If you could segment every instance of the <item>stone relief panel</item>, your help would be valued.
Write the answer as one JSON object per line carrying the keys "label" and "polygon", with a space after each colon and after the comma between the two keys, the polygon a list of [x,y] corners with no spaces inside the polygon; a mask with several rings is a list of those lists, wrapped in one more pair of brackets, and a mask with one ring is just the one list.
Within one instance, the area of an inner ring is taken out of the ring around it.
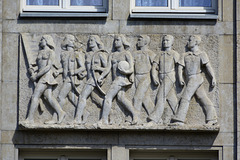
{"label": "stone relief panel", "polygon": [[107,35],[71,34],[37,34],[21,33],[20,38],[19,93],[19,126],[23,129],[33,128],[88,129],[138,129],[201,130],[218,130],[219,99],[218,92],[218,35],[164,35],[160,34],[148,35],[135,35],[111,34]]}

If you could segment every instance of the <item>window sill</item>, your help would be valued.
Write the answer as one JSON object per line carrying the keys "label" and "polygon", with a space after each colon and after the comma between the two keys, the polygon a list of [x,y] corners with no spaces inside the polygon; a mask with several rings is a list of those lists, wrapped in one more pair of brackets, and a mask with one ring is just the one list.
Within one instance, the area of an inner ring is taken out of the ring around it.
{"label": "window sill", "polygon": [[131,13],[130,16],[130,18],[152,18],[169,19],[216,19],[214,20],[218,19],[218,15],[212,14],[165,14],[149,13]]}
{"label": "window sill", "polygon": [[104,18],[102,17],[107,17],[108,15],[108,13],[75,13],[77,12],[73,13],[59,12],[22,12],[21,14],[20,12],[20,17],[100,17]]}

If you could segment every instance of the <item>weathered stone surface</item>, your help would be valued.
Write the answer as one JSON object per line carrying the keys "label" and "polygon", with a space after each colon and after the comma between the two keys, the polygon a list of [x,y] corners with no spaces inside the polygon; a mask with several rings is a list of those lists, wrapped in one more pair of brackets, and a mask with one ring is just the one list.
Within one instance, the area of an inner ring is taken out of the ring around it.
{"label": "weathered stone surface", "polygon": [[15,160],[15,158],[18,158],[14,156],[18,156],[16,155],[15,154],[15,150],[16,152],[14,145],[12,144],[4,144],[2,145],[1,146],[1,155],[2,159],[7,160]]}
{"label": "weathered stone surface", "polygon": [[129,150],[124,147],[126,146],[121,146],[117,145],[119,146],[112,146],[112,152],[111,156],[112,154],[111,160],[124,160],[122,159],[126,160],[129,160],[130,156],[129,158]]}
{"label": "weathered stone surface", "polygon": [[219,83],[233,83],[234,79],[234,76],[233,71],[235,66],[233,62],[234,62],[233,43],[233,36],[231,35],[222,35],[224,36],[219,36],[219,61],[222,63],[219,63],[219,71],[220,69],[219,76]]}
{"label": "weathered stone surface", "polygon": [[17,108],[18,110],[17,103],[17,94],[18,96],[17,89],[17,83],[15,82],[2,82],[2,89],[4,92],[4,94],[2,94],[2,98],[3,100],[1,101],[2,111],[2,121],[1,119],[2,125],[2,130],[15,130],[17,126],[17,112],[18,114]]}
{"label": "weathered stone surface", "polygon": [[[3,47],[2,52],[3,50],[2,57],[2,61],[4,62],[2,65],[2,70],[4,70],[4,72],[2,74],[2,78],[3,82],[17,82],[18,74],[18,45],[15,45],[18,43],[19,37],[18,39],[19,35],[17,34],[10,34],[7,33],[3,34],[3,40],[2,45],[3,43]],[[12,67],[9,67],[10,66]]]}
{"label": "weathered stone surface", "polygon": [[5,19],[17,19],[17,15],[20,7],[19,8],[20,4],[20,1],[16,0],[2,0],[2,18]]}
{"label": "weathered stone surface", "polygon": [[1,137],[2,141],[1,140],[2,144],[12,144],[13,143],[13,139],[15,131],[2,131]]}
{"label": "weathered stone surface", "polygon": [[66,20],[62,21],[58,20],[31,20],[31,23],[29,23],[29,20],[23,19],[19,20],[5,20],[3,23],[3,28],[4,32],[19,33],[19,32],[32,33],[76,33],[95,34],[99,34],[99,33],[103,34],[107,34],[118,33],[118,28],[119,22],[117,21],[96,20],[87,20],[85,19],[80,21],[74,20]]}
{"label": "weathered stone surface", "polygon": [[234,109],[233,105],[234,101],[233,96],[234,86],[230,84],[219,84],[219,91],[220,105],[220,109],[219,124],[221,125],[220,132],[233,132],[234,130]]}
{"label": "weathered stone surface", "polygon": [[234,14],[234,7],[236,6],[231,5],[235,3],[234,2],[233,0],[229,0],[227,1],[223,1],[223,9],[222,7],[223,11],[223,21],[230,22],[234,21],[233,20]]}
{"label": "weathered stone surface", "polygon": [[114,0],[113,3],[114,10],[113,13],[113,20],[124,20],[128,18],[130,9],[130,1],[128,0]]}
{"label": "weathered stone surface", "polygon": [[60,130],[51,130],[50,133],[48,129],[48,131],[36,130],[29,130],[27,131],[20,131],[15,133],[14,138],[14,143],[17,144],[24,144],[49,145],[86,145],[105,145],[106,148],[106,146],[118,144],[118,133],[116,132],[98,131],[100,132],[92,131],[80,131],[64,130],[66,131]]}
{"label": "weathered stone surface", "polygon": [[235,159],[236,157],[234,155],[234,147],[232,146],[224,146],[223,149],[224,155],[223,153],[222,159]]}
{"label": "weathered stone surface", "polygon": [[138,33],[145,34],[152,34],[156,33],[161,34],[173,34],[171,33],[178,34],[219,34],[217,35],[233,34],[233,24],[228,22],[219,22],[217,23],[213,21],[207,22],[200,22],[196,21],[192,22],[193,21],[186,22],[176,21],[172,22],[166,21],[120,21],[120,33],[129,34],[134,34]]}
{"label": "weathered stone surface", "polygon": [[230,132],[226,133],[221,133],[223,132],[219,133],[215,140],[213,145],[217,145],[215,146],[219,145],[226,146],[230,146],[232,147],[235,140],[234,135],[234,134]]}

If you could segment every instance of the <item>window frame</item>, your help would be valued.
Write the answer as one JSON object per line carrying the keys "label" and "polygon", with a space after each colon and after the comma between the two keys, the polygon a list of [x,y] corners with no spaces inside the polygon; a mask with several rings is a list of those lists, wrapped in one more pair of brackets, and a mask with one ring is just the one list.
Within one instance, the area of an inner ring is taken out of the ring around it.
{"label": "window frame", "polygon": [[103,0],[103,5],[101,6],[71,6],[70,4],[70,0],[57,0],[59,1],[59,5],[58,6],[50,5],[28,5],[26,4],[27,0],[20,0],[21,12],[21,13],[26,12],[82,12],[80,13],[89,12],[102,13],[106,13],[107,11],[107,4],[108,0]]}
{"label": "window frame", "polygon": [[148,160],[146,159],[155,160],[218,160],[219,158],[216,154],[220,155],[219,154],[218,151],[214,150],[216,151],[178,151],[159,151],[155,150],[150,151],[136,150],[131,150],[129,160]]}
{"label": "window frame", "polygon": [[24,150],[20,150],[19,156],[19,160],[23,160],[30,159],[34,160],[35,159],[47,159],[66,160],[72,159],[81,160],[88,160],[86,159],[93,160],[107,160],[107,150],[88,150],[90,149],[83,150],[85,149],[77,150],[67,150],[49,149],[38,150],[34,149],[22,149]]}
{"label": "window frame", "polygon": [[212,0],[212,7],[180,7],[179,4],[179,0],[168,0],[168,7],[162,7],[140,6],[136,6],[135,3],[136,0],[131,0],[130,5],[131,11],[129,12],[133,14],[136,13],[143,13],[141,14],[147,13],[145,14],[151,13],[168,14],[217,14],[218,2],[218,0]]}

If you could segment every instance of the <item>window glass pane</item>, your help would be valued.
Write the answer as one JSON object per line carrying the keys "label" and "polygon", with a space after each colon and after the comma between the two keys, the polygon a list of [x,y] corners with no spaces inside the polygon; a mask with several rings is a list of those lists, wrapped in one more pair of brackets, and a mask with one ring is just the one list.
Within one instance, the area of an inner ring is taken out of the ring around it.
{"label": "window glass pane", "polygon": [[67,159],[70,160],[102,160],[100,159]]}
{"label": "window glass pane", "polygon": [[179,3],[180,7],[211,7],[212,5],[212,0],[180,0]]}
{"label": "window glass pane", "polygon": [[58,160],[56,159],[23,159],[26,160]]}
{"label": "window glass pane", "polygon": [[168,5],[168,0],[135,0],[135,5],[138,6],[151,6],[149,7],[154,6],[160,6],[167,7]]}
{"label": "window glass pane", "polygon": [[71,0],[71,1],[70,5],[73,6],[102,6],[103,4],[103,0]]}
{"label": "window glass pane", "polygon": [[27,5],[57,5],[58,7],[59,3],[59,0],[27,0],[26,3],[27,1]]}
{"label": "window glass pane", "polygon": [[136,160],[167,160],[165,159],[133,159]]}
{"label": "window glass pane", "polygon": [[180,160],[212,160],[210,159],[195,159],[189,158],[191,159],[177,159]]}

